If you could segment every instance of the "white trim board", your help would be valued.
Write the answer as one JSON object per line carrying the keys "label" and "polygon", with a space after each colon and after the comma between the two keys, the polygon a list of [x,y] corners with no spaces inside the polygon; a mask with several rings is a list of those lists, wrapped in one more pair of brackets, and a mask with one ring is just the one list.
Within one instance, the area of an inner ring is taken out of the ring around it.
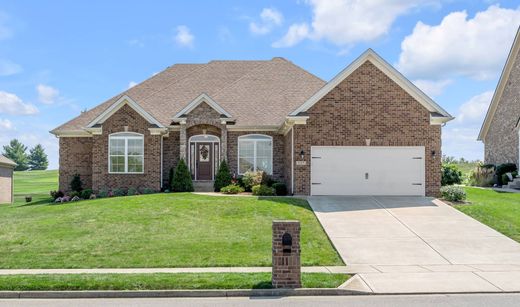
{"label": "white trim board", "polygon": [[520,49],[520,27],[519,27],[516,34],[515,38],[499,80],[487,112],[478,136],[477,140],[484,141],[497,108],[500,100],[507,84],[511,72],[514,65],[515,60]]}
{"label": "white trim board", "polygon": [[150,114],[146,111],[137,103],[127,95],[125,95],[120,98],[102,113],[98,116],[85,127],[90,128],[97,124],[101,124],[121,108],[125,105],[128,105],[149,122],[149,123],[154,124],[161,128],[166,128]]}
{"label": "white trim board", "polygon": [[349,65],[338,74],[330,81],[298,108],[289,114],[291,116],[296,116],[302,112],[305,112],[319,101],[332,90],[368,60],[395,82],[422,105],[430,112],[436,112],[443,115],[442,120],[446,122],[453,119],[451,115],[412,83],[393,67],[375,52],[371,49],[368,49]]}
{"label": "white trim board", "polygon": [[220,114],[224,115],[229,118],[233,117],[208,95],[205,93],[203,93],[193,100],[185,107],[173,117],[173,119],[177,119],[184,115],[188,114],[190,112],[202,103],[204,102]]}

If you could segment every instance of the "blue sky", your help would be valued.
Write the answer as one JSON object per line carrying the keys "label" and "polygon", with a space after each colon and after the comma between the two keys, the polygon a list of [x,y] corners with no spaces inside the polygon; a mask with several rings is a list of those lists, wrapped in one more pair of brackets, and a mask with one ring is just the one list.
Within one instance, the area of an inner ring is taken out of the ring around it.
{"label": "blue sky", "polygon": [[470,159],[483,159],[483,146],[475,140],[520,20],[520,7],[518,1],[434,0],[355,1],[347,0],[269,1],[128,1],[0,1],[0,147],[16,136],[29,146],[42,142],[49,155],[51,168],[58,168],[58,140],[47,132],[78,114],[81,110],[92,107],[175,63],[198,63],[218,59],[269,59],[276,56],[284,57],[328,81],[367,48],[372,48],[402,72],[457,118],[443,128],[443,150],[445,154]]}

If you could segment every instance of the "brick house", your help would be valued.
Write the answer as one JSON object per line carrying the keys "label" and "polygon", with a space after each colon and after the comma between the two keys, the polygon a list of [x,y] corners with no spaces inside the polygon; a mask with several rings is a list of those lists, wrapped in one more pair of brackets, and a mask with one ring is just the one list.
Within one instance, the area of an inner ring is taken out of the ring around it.
{"label": "brick house", "polygon": [[520,59],[520,28],[517,33],[502,73],[479,134],[478,139],[484,143],[485,153],[485,163],[493,164],[514,163],[520,166]]}
{"label": "brick house", "polygon": [[132,187],[158,190],[168,184],[168,171],[182,159],[186,161],[195,182],[212,182],[220,160],[226,159],[233,173],[238,176],[249,170],[263,170],[276,179],[286,183],[291,193],[310,195],[378,195],[436,195],[440,187],[441,125],[453,118],[448,113],[422,92],[370,48],[327,83],[285,59],[277,58],[267,61],[213,61],[206,64],[176,64],[51,131],[60,139],[60,189],[67,190],[73,174],[79,173],[86,185],[95,190]]}
{"label": "brick house", "polygon": [[7,158],[0,154],[0,204],[10,203],[14,202],[13,192],[13,182],[14,184],[13,175],[14,169],[17,164],[11,160]]}

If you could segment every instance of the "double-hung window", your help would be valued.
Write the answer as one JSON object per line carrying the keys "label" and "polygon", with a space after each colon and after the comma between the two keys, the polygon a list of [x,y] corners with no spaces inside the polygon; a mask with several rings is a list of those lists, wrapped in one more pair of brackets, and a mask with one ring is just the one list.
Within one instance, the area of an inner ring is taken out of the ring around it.
{"label": "double-hung window", "polygon": [[268,174],[272,174],[272,160],[273,142],[272,137],[265,135],[258,135],[246,135],[238,138],[238,170],[239,174],[243,174],[248,171],[263,171]]}
{"label": "double-hung window", "polygon": [[109,173],[144,173],[144,137],[142,134],[125,132],[123,133],[117,133],[109,135]]}

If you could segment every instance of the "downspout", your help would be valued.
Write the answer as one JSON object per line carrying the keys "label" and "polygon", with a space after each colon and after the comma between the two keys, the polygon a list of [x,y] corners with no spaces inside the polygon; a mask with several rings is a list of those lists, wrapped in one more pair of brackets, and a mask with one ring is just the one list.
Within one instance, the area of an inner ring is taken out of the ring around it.
{"label": "downspout", "polygon": [[160,186],[162,190],[164,184],[163,177],[163,141],[164,135],[161,135],[160,150]]}
{"label": "downspout", "polygon": [[294,194],[294,126],[292,126],[291,129],[291,192],[293,196]]}

